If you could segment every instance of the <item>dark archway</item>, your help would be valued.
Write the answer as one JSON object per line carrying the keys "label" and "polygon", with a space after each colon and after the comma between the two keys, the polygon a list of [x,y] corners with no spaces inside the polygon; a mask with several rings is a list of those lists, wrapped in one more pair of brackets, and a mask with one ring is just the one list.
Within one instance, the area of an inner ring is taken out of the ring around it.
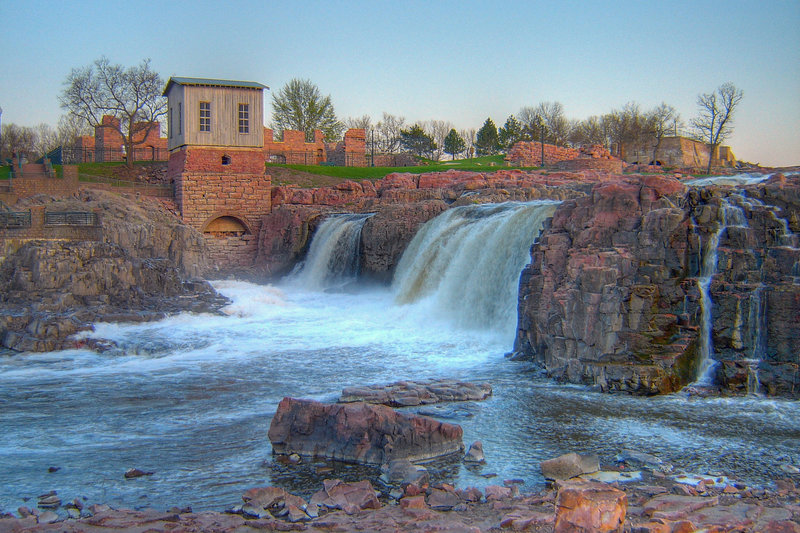
{"label": "dark archway", "polygon": [[204,235],[209,235],[219,237],[240,237],[251,233],[246,223],[237,217],[228,215],[223,215],[212,219],[204,225],[202,231]]}

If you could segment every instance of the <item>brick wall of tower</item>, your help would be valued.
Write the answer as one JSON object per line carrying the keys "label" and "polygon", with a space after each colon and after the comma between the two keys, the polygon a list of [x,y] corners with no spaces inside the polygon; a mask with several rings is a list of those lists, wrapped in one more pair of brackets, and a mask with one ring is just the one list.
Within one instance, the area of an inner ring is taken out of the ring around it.
{"label": "brick wall of tower", "polygon": [[261,217],[271,211],[271,179],[265,172],[263,150],[255,148],[184,147],[171,153],[168,165],[168,174],[175,184],[175,199],[184,222],[200,231],[205,230],[208,223],[219,217],[233,217],[243,222],[250,233],[239,237],[227,236],[205,235],[209,251],[209,263],[216,271],[223,272],[252,266],[257,250],[257,240]]}

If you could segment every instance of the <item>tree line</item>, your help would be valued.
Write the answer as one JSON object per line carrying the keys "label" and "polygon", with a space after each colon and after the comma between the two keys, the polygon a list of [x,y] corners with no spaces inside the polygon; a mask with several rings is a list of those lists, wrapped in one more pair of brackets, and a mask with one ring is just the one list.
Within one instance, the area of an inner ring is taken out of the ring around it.
{"label": "tree line", "polygon": [[[369,115],[341,120],[337,118],[330,95],[325,96],[311,80],[293,79],[272,95],[272,127],[279,140],[284,129],[303,130],[308,140],[313,140],[315,130],[320,129],[328,141],[339,141],[345,128],[364,128],[368,153],[393,154],[406,152],[438,161],[447,153],[451,158],[499,154],[506,152],[518,141],[532,141],[564,146],[601,145],[620,154],[622,145],[633,145],[651,150],[653,161],[664,137],[681,135],[692,137],[711,146],[711,153],[731,135],[734,114],[743,96],[743,92],[731,83],[725,83],[712,92],[697,95],[698,116],[690,120],[688,128],[675,108],[665,103],[644,111],[635,101],[601,115],[594,115],[582,120],[568,119],[560,102],[542,102],[532,107],[522,107],[516,115],[510,115],[499,129],[489,116],[480,129],[456,129],[450,121],[434,120],[407,123],[404,117],[384,112],[376,123]],[[150,66],[149,59],[130,67],[112,63],[104,56],[87,66],[73,69],[66,78],[59,100],[65,112],[56,131],[45,124],[31,128],[8,124],[0,128],[0,162],[15,154],[26,154],[30,157],[38,157],[61,145],[68,145],[100,123],[103,115],[110,115],[118,119],[116,130],[122,135],[127,154],[133,156],[137,137],[144,137],[132,127],[139,122],[156,126],[165,115],[167,103],[162,94],[164,80]]]}

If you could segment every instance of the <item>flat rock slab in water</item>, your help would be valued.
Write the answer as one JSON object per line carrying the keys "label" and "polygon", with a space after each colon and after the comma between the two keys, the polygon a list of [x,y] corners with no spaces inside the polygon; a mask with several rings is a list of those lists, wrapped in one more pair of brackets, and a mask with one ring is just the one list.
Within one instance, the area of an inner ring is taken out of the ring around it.
{"label": "flat rock slab in water", "polygon": [[357,387],[351,387],[343,389],[339,403],[363,402],[386,405],[392,407],[401,407],[423,405],[453,401],[472,401],[483,400],[492,395],[492,386],[487,383],[477,383],[463,382],[455,380],[441,379],[442,380],[401,381],[386,385],[372,385]]}
{"label": "flat rock slab in water", "polygon": [[306,456],[325,457],[340,461],[379,465],[397,459],[407,459],[413,462],[428,460],[455,453],[463,453],[462,430],[460,426],[400,412],[386,406],[362,403],[352,404],[326,404],[310,400],[287,398],[281,401],[271,423],[268,435],[275,454],[297,454]]}

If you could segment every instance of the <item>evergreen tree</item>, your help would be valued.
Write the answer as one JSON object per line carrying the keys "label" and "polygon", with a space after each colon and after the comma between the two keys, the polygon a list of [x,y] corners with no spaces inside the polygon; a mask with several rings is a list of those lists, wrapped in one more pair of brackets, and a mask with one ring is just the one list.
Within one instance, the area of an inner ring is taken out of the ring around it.
{"label": "evergreen tree", "polygon": [[418,124],[414,124],[409,130],[400,130],[401,143],[406,150],[420,157],[427,155],[429,158],[433,153],[437,147],[433,139],[430,135],[426,134],[422,127]]}
{"label": "evergreen tree", "polygon": [[512,115],[510,115],[507,120],[504,126],[499,129],[498,132],[499,144],[503,150],[508,151],[512,146],[526,137],[524,133],[522,124]]}
{"label": "evergreen tree", "polygon": [[478,156],[487,155],[492,155],[497,154],[500,148],[498,133],[497,129],[491,118],[487,118],[484,124],[477,133],[475,142],[476,150]]}
{"label": "evergreen tree", "polygon": [[445,137],[443,145],[444,147],[444,152],[452,155],[452,159],[455,160],[455,155],[463,152],[466,148],[466,144],[463,138],[459,135],[455,129],[451,129],[447,136]]}

